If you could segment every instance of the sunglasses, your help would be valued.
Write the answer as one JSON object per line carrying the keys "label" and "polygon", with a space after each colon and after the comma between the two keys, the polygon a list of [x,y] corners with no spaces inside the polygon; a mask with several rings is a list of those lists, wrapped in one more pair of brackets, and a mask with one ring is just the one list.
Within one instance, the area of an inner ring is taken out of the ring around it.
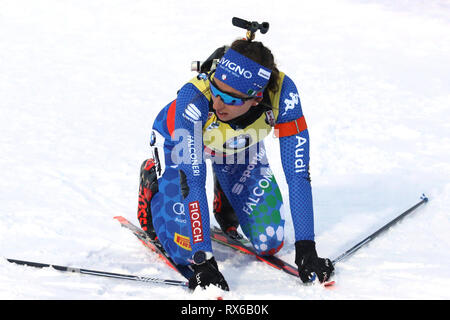
{"label": "sunglasses", "polygon": [[208,79],[210,84],[210,88],[211,94],[215,97],[220,97],[224,104],[229,105],[237,106],[241,106],[247,101],[255,98],[257,97],[239,97],[230,93],[220,90],[212,77],[213,72],[212,72],[208,75]]}

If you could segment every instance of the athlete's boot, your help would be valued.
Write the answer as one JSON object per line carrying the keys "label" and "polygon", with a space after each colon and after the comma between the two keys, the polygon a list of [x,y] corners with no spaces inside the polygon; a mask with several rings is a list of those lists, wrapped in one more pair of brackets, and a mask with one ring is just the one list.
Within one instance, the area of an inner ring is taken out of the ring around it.
{"label": "athlete's boot", "polygon": [[152,221],[151,208],[151,200],[154,194],[158,191],[158,187],[156,171],[155,164],[154,160],[151,158],[144,161],[141,166],[140,173],[139,197],[138,204],[138,211],[137,216],[140,224],[143,230],[149,235],[152,240],[156,239],[156,234],[153,225]]}
{"label": "athlete's boot", "polygon": [[214,216],[220,227],[222,231],[230,237],[234,239],[240,239],[243,237],[236,231],[239,226],[239,222],[236,214],[225,194],[222,189],[216,176],[214,174],[214,195],[213,210]]}

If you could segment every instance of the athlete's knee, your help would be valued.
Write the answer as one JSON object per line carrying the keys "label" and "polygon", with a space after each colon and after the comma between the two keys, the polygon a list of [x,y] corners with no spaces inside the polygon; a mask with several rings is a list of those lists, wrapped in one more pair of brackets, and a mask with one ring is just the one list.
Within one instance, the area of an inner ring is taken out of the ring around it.
{"label": "athlete's knee", "polygon": [[269,242],[259,243],[253,243],[253,245],[256,250],[258,254],[263,256],[266,255],[274,255],[278,252],[280,251],[284,244],[284,242],[282,241],[267,241]]}
{"label": "athlete's knee", "polygon": [[282,226],[278,226],[276,229],[270,226],[265,229],[265,231],[258,234],[254,236],[251,240],[253,246],[259,255],[273,255],[280,251],[283,246],[284,242],[284,230]]}
{"label": "athlete's knee", "polygon": [[168,238],[166,237],[162,242],[163,246],[172,260],[177,264],[182,265],[187,265],[191,264],[190,260],[192,257],[192,252],[190,246],[190,242],[189,237],[184,236],[177,233],[175,233],[173,237]]}

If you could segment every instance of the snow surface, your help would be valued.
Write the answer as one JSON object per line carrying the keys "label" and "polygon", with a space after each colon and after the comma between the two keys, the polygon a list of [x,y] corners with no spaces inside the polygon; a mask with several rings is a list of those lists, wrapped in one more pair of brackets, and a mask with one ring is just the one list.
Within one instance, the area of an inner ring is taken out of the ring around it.
{"label": "snow surface", "polygon": [[[138,176],[140,163],[149,156],[149,132],[156,114],[194,74],[190,70],[190,61],[204,59],[216,48],[245,34],[230,24],[232,16],[271,22],[269,33],[256,36],[273,50],[280,68],[290,75],[298,86],[311,137],[311,168],[315,213],[316,238],[319,255],[334,258],[418,201],[424,191],[431,201],[350,259],[337,264],[334,290],[326,290],[319,286],[305,287],[297,280],[241,254],[214,244],[216,257],[232,291],[222,295],[226,299],[450,299],[450,265],[450,2],[442,0],[365,1],[361,0],[325,1],[229,1],[218,3],[209,1],[67,0],[0,0],[0,255],[4,257],[122,273],[181,280],[180,276],[168,268],[112,218],[121,214],[136,223]],[[0,258],[0,299],[214,299],[219,289],[197,290],[192,294],[180,288],[62,273],[52,270],[17,266]],[[266,142],[272,167],[283,190],[287,220],[285,245],[279,256],[294,263],[294,238],[289,216],[287,190],[278,155],[278,141],[269,137]],[[212,189],[212,180],[209,174],[207,188]]]}

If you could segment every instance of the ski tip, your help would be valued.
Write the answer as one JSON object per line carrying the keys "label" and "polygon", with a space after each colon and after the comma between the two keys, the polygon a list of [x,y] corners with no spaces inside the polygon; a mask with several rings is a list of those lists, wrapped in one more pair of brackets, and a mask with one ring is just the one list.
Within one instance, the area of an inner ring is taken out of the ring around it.
{"label": "ski tip", "polygon": [[320,282],[315,273],[314,272],[310,282],[307,283],[310,284],[316,284],[320,285],[325,288],[329,289],[335,285],[335,281],[333,280],[328,281]]}
{"label": "ski tip", "polygon": [[423,193],[421,197],[421,198],[424,202],[428,202],[428,200],[429,200],[427,196]]}
{"label": "ski tip", "polygon": [[122,223],[127,221],[126,220],[124,217],[120,216],[114,216],[113,218],[117,220]]}

